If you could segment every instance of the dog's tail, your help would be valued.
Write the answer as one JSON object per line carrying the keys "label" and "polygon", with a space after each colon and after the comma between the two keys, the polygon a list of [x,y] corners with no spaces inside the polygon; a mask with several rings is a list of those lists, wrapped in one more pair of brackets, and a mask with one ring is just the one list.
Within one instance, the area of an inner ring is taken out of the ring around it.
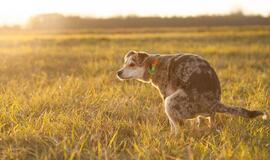
{"label": "dog's tail", "polygon": [[235,115],[240,116],[247,118],[254,118],[258,116],[262,116],[263,119],[267,119],[267,114],[263,112],[259,111],[254,111],[248,110],[244,108],[236,106],[230,106],[220,103],[222,102],[217,102],[219,103],[216,103],[214,107],[216,111],[216,112],[223,113],[227,113]]}

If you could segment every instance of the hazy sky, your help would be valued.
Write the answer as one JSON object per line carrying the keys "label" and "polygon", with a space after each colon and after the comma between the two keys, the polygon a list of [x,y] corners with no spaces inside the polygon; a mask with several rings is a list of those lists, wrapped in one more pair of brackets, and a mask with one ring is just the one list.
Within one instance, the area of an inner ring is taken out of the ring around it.
{"label": "hazy sky", "polygon": [[7,0],[0,2],[0,24],[24,24],[30,16],[43,13],[61,13],[67,15],[96,16],[101,17],[105,17],[121,15],[128,15],[133,14],[143,16],[155,15],[162,16],[175,16],[173,15],[184,16],[206,14],[224,14],[240,8],[247,14],[260,14],[265,16],[270,15],[270,0]]}

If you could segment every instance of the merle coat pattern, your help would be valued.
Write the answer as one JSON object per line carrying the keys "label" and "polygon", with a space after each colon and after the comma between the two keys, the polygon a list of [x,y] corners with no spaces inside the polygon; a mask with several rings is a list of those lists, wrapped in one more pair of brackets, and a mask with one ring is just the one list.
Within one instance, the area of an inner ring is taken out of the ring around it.
{"label": "merle coat pattern", "polygon": [[[161,55],[153,54],[149,54],[142,52],[131,51],[126,54],[124,67],[118,71],[118,77],[123,80],[126,79],[137,79],[141,81],[150,83],[158,89],[165,102],[165,112],[169,119],[171,126],[171,131],[177,134],[177,123],[182,123],[183,120],[195,118],[202,115],[213,119],[216,112],[224,113],[228,113],[241,116],[248,118],[252,118],[265,114],[260,111],[252,111],[239,107],[225,105],[221,103],[221,89],[219,80],[216,73],[207,61],[198,55],[190,54]],[[149,72],[149,68],[153,67],[155,64],[154,73]]]}

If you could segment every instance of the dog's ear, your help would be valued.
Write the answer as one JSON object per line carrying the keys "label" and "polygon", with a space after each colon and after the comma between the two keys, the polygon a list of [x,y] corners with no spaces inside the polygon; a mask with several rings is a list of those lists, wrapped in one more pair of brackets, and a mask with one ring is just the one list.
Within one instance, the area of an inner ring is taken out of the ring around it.
{"label": "dog's ear", "polygon": [[145,52],[138,52],[137,55],[137,63],[141,65],[141,63],[142,65],[145,61],[149,56],[150,55]]}
{"label": "dog's ear", "polygon": [[124,58],[125,60],[126,61],[128,57],[130,57],[132,55],[137,54],[137,52],[133,50],[130,51],[126,54]]}

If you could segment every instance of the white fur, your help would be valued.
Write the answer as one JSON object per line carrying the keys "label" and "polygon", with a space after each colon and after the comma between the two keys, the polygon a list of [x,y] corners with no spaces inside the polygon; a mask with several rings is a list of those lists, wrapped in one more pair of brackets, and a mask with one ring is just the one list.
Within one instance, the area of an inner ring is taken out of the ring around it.
{"label": "white fur", "polygon": [[145,68],[143,67],[127,67],[123,69],[122,78],[127,79],[131,78],[135,78],[138,79],[143,77],[145,70]]}
{"label": "white fur", "polygon": [[266,120],[268,117],[266,113],[262,116],[262,119]]}

